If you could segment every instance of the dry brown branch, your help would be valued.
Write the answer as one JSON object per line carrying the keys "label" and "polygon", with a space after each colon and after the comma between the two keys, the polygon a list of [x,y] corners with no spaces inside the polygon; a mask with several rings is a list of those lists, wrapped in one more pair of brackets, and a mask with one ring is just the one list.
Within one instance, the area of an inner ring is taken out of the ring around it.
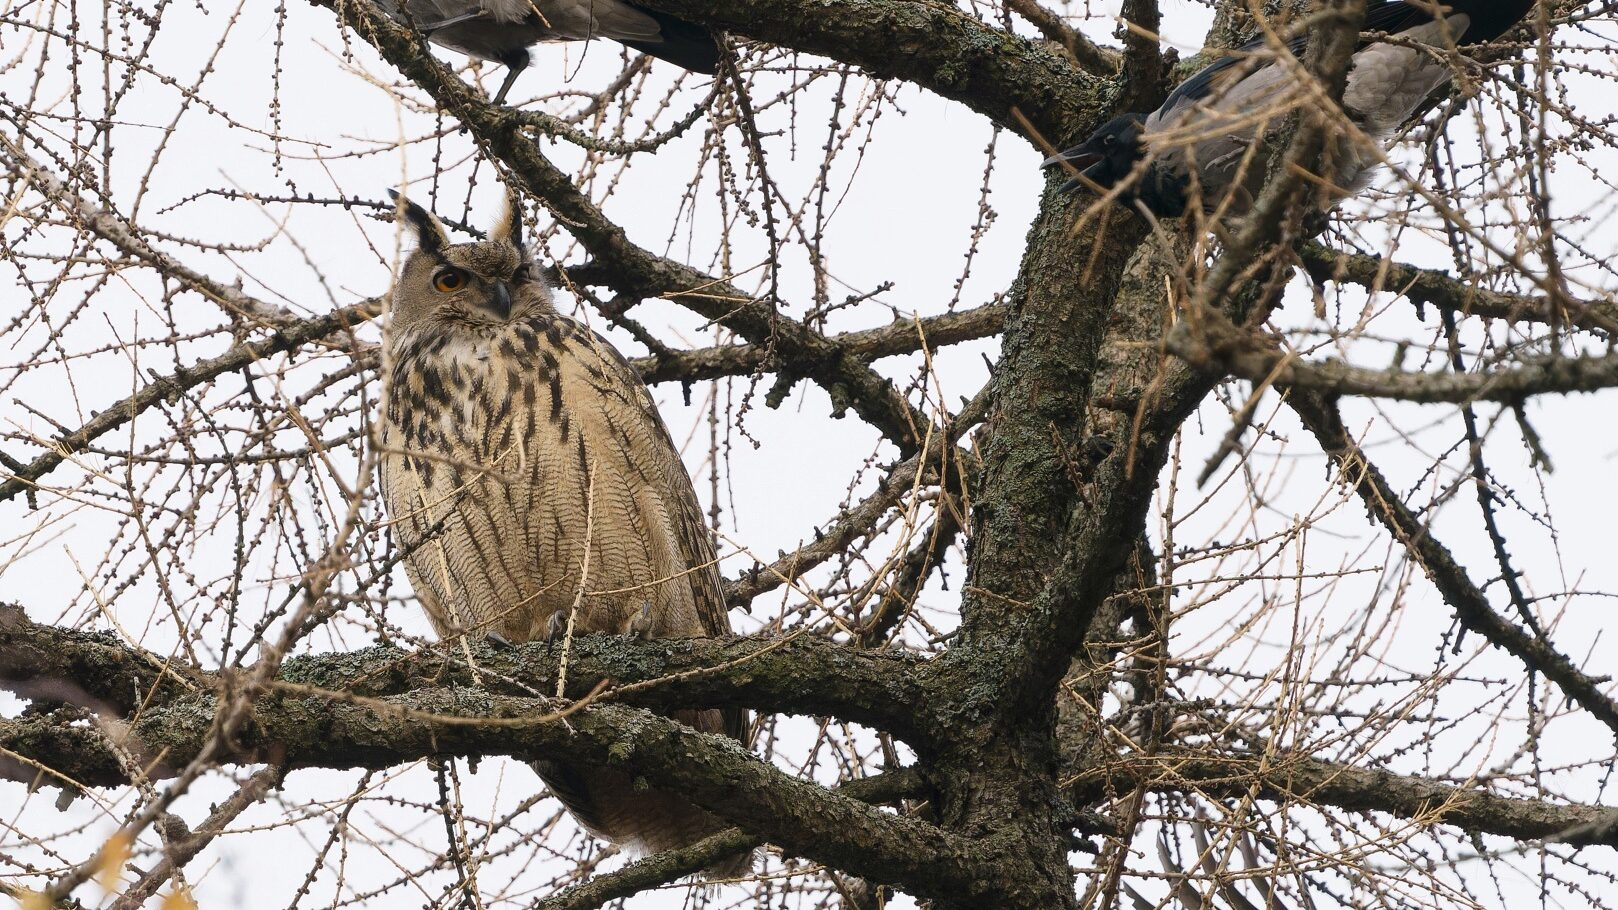
{"label": "dry brown branch", "polygon": [[1372,255],[1338,252],[1314,243],[1299,245],[1297,251],[1302,265],[1316,282],[1352,282],[1368,289],[1396,293],[1419,305],[1428,304],[1451,310],[1461,315],[1505,320],[1543,322],[1564,321],[1581,328],[1611,333],[1618,331],[1618,305],[1608,300],[1590,301],[1571,308],[1567,313],[1553,317],[1546,297],[1505,294],[1456,279],[1440,270],[1422,268]]}
{"label": "dry brown branch", "polygon": [[1048,39],[1063,47],[1080,67],[1095,76],[1108,77],[1118,72],[1120,60],[1116,51],[1098,45],[1063,21],[1061,17],[1035,0],[1008,0],[1007,6],[1034,26]]}
{"label": "dry brown branch", "polygon": [[1611,678],[1588,675],[1543,640],[1521,630],[1499,614],[1446,547],[1435,539],[1349,435],[1333,400],[1310,392],[1298,392],[1289,397],[1289,403],[1337,466],[1340,479],[1360,496],[1371,515],[1384,524],[1441,592],[1463,626],[1516,657],[1528,671],[1542,673],[1596,719],[1618,733],[1618,704],[1601,689]]}
{"label": "dry brown branch", "polygon": [[1374,370],[1330,360],[1307,360],[1241,330],[1218,313],[1209,313],[1194,326],[1188,320],[1166,339],[1167,349],[1197,368],[1218,370],[1262,384],[1307,390],[1329,396],[1365,396],[1423,403],[1464,403],[1485,401],[1519,403],[1538,395],[1598,392],[1618,386],[1618,355],[1562,357],[1541,360],[1519,359],[1514,366],[1486,373],[1420,373],[1393,369]]}
{"label": "dry brown branch", "polygon": [[1106,788],[1121,790],[1141,786],[1160,792],[1196,791],[1215,798],[1241,798],[1256,795],[1265,800],[1323,806],[1352,811],[1384,813],[1426,825],[1450,825],[1470,832],[1530,840],[1586,845],[1618,846],[1618,809],[1580,805],[1559,805],[1542,799],[1513,797],[1489,791],[1474,783],[1466,785],[1325,761],[1282,751],[1270,754],[1210,756],[1204,751],[1177,748],[1148,757],[1128,756],[1073,783],[1081,799],[1089,800]]}

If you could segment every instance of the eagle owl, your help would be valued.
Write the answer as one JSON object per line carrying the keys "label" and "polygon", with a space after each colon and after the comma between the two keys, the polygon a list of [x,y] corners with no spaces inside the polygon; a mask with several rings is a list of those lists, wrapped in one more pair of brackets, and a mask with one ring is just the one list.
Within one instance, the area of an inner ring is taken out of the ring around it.
{"label": "eagle owl", "polygon": [[[495,634],[513,643],[549,638],[572,622],[574,631],[670,638],[731,635],[713,546],[687,473],[646,387],[623,357],[588,327],[555,311],[552,294],[523,245],[519,207],[514,203],[487,241],[451,245],[436,217],[407,201],[402,212],[419,240],[397,280],[384,339],[385,403],[382,427],[381,488],[408,577],[440,637]],[[721,821],[671,794],[639,789],[628,772],[539,761],[533,767],[583,826],[596,835],[640,850],[656,851],[680,847],[726,827]],[[739,708],[676,711],[673,717],[701,731],[742,739],[747,717]],[[750,856],[713,871],[732,875],[750,867]]]}

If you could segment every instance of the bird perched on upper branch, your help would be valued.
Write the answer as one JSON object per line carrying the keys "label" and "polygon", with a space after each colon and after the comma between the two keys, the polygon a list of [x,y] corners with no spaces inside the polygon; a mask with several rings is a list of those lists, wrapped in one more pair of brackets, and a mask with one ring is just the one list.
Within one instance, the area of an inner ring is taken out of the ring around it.
{"label": "bird perched on upper branch", "polygon": [[[382,435],[381,488],[415,593],[441,637],[477,634],[518,642],[594,632],[661,639],[731,635],[715,554],[692,484],[648,390],[622,355],[586,326],[557,312],[550,291],[524,246],[516,203],[486,241],[451,245],[439,220],[411,202],[401,212],[419,240],[396,281],[383,347],[387,379]],[[638,788],[630,771],[538,761],[534,768],[584,827],[605,839],[654,852],[684,846],[727,826],[674,794]],[[672,717],[700,731],[743,738],[748,718],[740,708],[678,710]],[[732,875],[750,868],[750,855],[713,871]]]}
{"label": "bird perched on upper branch", "polygon": [[404,23],[407,16],[433,42],[477,58],[505,64],[508,72],[493,100],[502,104],[519,73],[530,63],[529,47],[537,43],[606,37],[689,70],[714,75],[721,51],[713,34],[702,26],[653,10],[645,9],[620,0],[402,0],[376,0],[379,7],[392,18]]}
{"label": "bird perched on upper branch", "polygon": [[[1280,64],[1260,39],[1202,69],[1177,87],[1155,112],[1123,114],[1104,125],[1084,143],[1045,160],[1046,168],[1067,162],[1081,169],[1082,175],[1107,190],[1125,183],[1124,199],[1138,200],[1160,217],[1180,216],[1194,199],[1210,212],[1223,205],[1233,214],[1243,213],[1260,191],[1266,171],[1261,137],[1310,96],[1293,69]],[[1488,41],[1500,36],[1526,14],[1535,0],[1449,0],[1445,2],[1372,0],[1367,7],[1364,31],[1387,36],[1363,35],[1350,64],[1341,105],[1348,118],[1373,140],[1384,140],[1408,120],[1432,93],[1449,82],[1454,64],[1445,50]],[[1361,187],[1380,157],[1342,134],[1325,150],[1325,175],[1339,199]],[[1288,43],[1294,56],[1303,53],[1305,36]],[[1063,189],[1082,183],[1075,177]]]}

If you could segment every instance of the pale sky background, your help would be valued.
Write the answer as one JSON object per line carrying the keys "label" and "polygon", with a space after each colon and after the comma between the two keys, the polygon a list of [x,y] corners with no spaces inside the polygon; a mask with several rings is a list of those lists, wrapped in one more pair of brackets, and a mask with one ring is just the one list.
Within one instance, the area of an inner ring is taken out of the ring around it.
{"label": "pale sky background", "polygon": [[[227,255],[174,250],[188,265],[309,314],[385,291],[398,248],[395,227],[356,210],[269,204],[256,217],[245,203],[186,198],[208,187],[377,199],[402,183],[426,203],[432,146],[396,147],[439,126],[431,112],[398,105],[386,89],[398,76],[357,39],[345,43],[330,12],[292,3],[285,13],[278,114],[272,112],[276,10],[266,3],[205,10],[172,3],[152,56],[184,84],[194,80],[232,16],[226,45],[199,94],[241,127],[193,106],[177,118],[179,95],[148,78],[119,110],[114,196],[128,213],[153,151],[163,146],[136,218],[147,229],[257,248]],[[956,297],[991,139],[995,158],[988,203],[995,210],[956,308],[981,306],[1010,285],[1042,184],[1036,151],[961,106],[897,83],[867,148],[839,158],[830,183],[842,193],[824,241],[833,300],[893,282],[875,301],[833,317],[833,331],[885,324],[893,314],[938,314]],[[1316,571],[1372,569],[1338,579],[1254,581],[1178,621],[1177,653],[1266,670],[1292,657],[1301,668],[1327,667],[1346,644],[1331,637],[1345,611],[1368,610],[1410,579],[1400,551],[1330,475],[1313,441],[1284,418],[1260,444],[1248,478],[1227,468],[1199,496],[1186,476],[1172,518],[1153,529],[1182,547],[1254,539],[1313,515],[1305,560]],[[1491,465],[1540,524],[1511,509],[1501,511],[1518,567],[1556,625],[1555,641],[1576,659],[1611,651],[1601,637],[1618,584],[1611,516],[1618,507],[1618,434],[1612,430],[1617,394],[1539,401],[1528,408],[1556,469],[1536,477],[1508,419],[1491,432]],[[862,461],[895,456],[858,420],[831,421],[825,393],[804,382],[779,410],[762,408],[765,381],[745,426],[760,448],[735,435],[725,481],[723,533],[769,559],[836,514]],[[36,620],[71,622],[94,611],[76,565],[93,566],[105,553],[109,518],[93,509],[51,505],[49,531],[19,539],[9,532],[41,521],[18,501],[0,505],[0,600],[21,602]],[[711,164],[694,194],[696,214],[680,209],[703,123],[653,156],[637,156],[605,208],[638,244],[716,272],[719,213]],[[286,907],[332,821],[224,838],[189,869],[203,907]],[[1477,685],[1449,682],[1423,750],[1398,742],[1363,744],[1402,772],[1462,775],[1520,768],[1524,714],[1479,707]],[[1455,457],[1428,475],[1429,463],[1461,437],[1455,408],[1351,404],[1348,419],[1398,487],[1424,502],[1431,488],[1455,482]],[[1437,666],[1468,679],[1520,679],[1520,666],[1469,641],[1459,657],[1444,654],[1451,612],[1419,577],[1382,645],[1387,678],[1430,675]],[[22,400],[73,426],[130,390],[129,358],[114,353],[27,372],[0,399],[0,421],[47,435],[51,427],[16,404]],[[795,126],[778,103],[760,112],[771,175],[795,201],[818,175],[833,82],[823,79],[795,97]],[[89,796],[58,812],[54,794],[0,783],[0,854],[40,862],[22,836],[82,828],[82,857],[115,826]],[[1570,799],[1613,804],[1602,767],[1579,764],[1613,754],[1610,731],[1582,717],[1557,718],[1543,734],[1543,753],[1569,769],[1546,768],[1546,786]],[[370,803],[351,818],[357,843],[408,823],[423,852],[354,853],[347,894],[385,883],[445,845],[441,818]],[[616,44],[543,46],[511,95],[518,103],[555,90],[595,91],[619,68]],[[97,297],[94,312],[72,325],[72,350],[153,330],[160,313],[151,276],[136,272]],[[1581,243],[1592,258],[1607,259],[1618,244],[1610,192],[1571,161],[1554,175],[1553,212],[1586,214]],[[492,758],[464,775],[469,812],[496,818],[538,785],[527,767]],[[1436,530],[1481,582],[1496,575],[1469,487],[1438,516]],[[1392,338],[1432,338],[1405,302],[1383,296],[1372,336],[1336,352],[1370,367],[1389,363]],[[674,385],[654,390],[678,441],[692,434],[687,460],[706,503],[704,386],[688,408]],[[953,347],[936,355],[945,401],[953,407],[983,384],[993,341]],[[1358,227],[1361,244],[1409,262],[1450,266],[1442,240],[1372,221]],[[0,92],[14,104],[30,94],[39,37],[0,23],[0,56],[26,61],[0,73]],[[348,797],[359,773],[304,771],[291,776],[284,792],[290,806]],[[1184,463],[1193,475],[1230,425],[1224,406],[1212,403],[1187,425]],[[1210,16],[1200,5],[1165,0],[1165,37],[1189,54],[1199,45]],[[785,311],[798,317],[811,299],[812,275],[802,248],[794,245],[779,266]],[[738,285],[759,290],[766,245],[762,224],[732,232]],[[1569,78],[1569,102],[1591,123],[1618,113],[1611,81]],[[648,326],[673,326],[695,347],[713,340],[688,313],[654,300],[633,313]],[[1500,907],[1539,899],[1532,850],[1500,878]],[[932,623],[950,628],[962,574],[952,559],[948,592],[934,582],[922,600]],[[509,858],[490,865],[489,879],[516,896],[550,876]],[[231,786],[216,774],[180,800],[178,812],[194,825]],[[430,800],[432,773],[420,764],[381,775],[388,790]],[[56,48],[37,108],[69,112],[68,77]],[[471,221],[490,224],[502,194],[486,166],[472,191]],[[1506,141],[1501,114],[1457,121],[1450,133],[1493,145]],[[469,168],[459,165],[444,181],[439,212],[460,219]],[[628,901],[631,908],[683,907],[699,899],[683,886]],[[1318,328],[1307,295],[1294,292],[1277,325]],[[1331,297],[1327,319],[1344,328],[1360,316],[1364,296]],[[780,591],[733,618],[744,632],[776,615]],[[1228,647],[1229,629],[1273,600],[1287,605]],[[470,154],[470,142],[446,120],[441,159],[455,165]],[[1300,717],[1273,732],[1283,743],[1326,735],[1317,721]],[[1616,283],[1596,267],[1576,266],[1569,273],[1594,298]],[[1208,559],[1187,565],[1176,581],[1227,576],[1234,566]],[[237,829],[286,817],[288,808],[271,800],[240,818]],[[369,642],[354,629],[310,639],[314,648],[355,647]],[[182,296],[182,318],[211,326],[218,315],[194,295]],[[690,78],[671,104],[677,115],[703,99],[707,83]],[[1096,4],[1087,31],[1110,44],[1112,4]],[[0,355],[0,376],[8,379],[40,334]],[[563,235],[551,237],[548,254],[569,265],[585,258]],[[117,607],[124,628],[148,628],[131,593]],[[1299,560],[1296,541],[1274,546],[1273,575]],[[908,380],[919,358],[884,359],[883,372]],[[1189,584],[1176,603],[1186,607],[1223,589]],[[1610,851],[1585,850],[1583,861],[1618,875]],[[50,16],[48,5],[9,6],[11,20]],[[161,649],[175,632],[158,621],[141,641]],[[436,875],[408,903],[428,904],[448,880]],[[569,170],[583,154],[559,141],[549,151]],[[429,630],[412,609],[390,614],[419,635]],[[1188,677],[1184,697],[1229,696]],[[786,77],[761,80],[754,103],[770,99]],[[272,602],[285,587],[262,577],[250,580]],[[1612,59],[1598,52],[1586,62],[1610,80]],[[1384,701],[1419,690],[1415,682],[1378,691]],[[546,802],[521,820],[534,827],[555,808]],[[1144,836],[1139,868],[1159,868]],[[630,355],[643,353],[626,335],[612,335]],[[1252,487],[1262,491],[1263,507],[1249,514]],[[485,85],[498,85],[499,67],[484,67]],[[717,892],[712,906],[731,906],[736,894]],[[876,473],[867,471],[855,495],[868,493]],[[808,742],[813,721],[789,725]],[[403,889],[377,905],[404,906]],[[739,167],[746,154],[734,140],[729,152]],[[256,129],[302,140],[278,144]],[[70,287],[51,307],[76,303]],[[330,899],[329,877],[311,893]],[[1386,206],[1371,193],[1357,208]],[[1259,418],[1276,415],[1272,394]],[[99,80],[99,61],[82,78]]]}

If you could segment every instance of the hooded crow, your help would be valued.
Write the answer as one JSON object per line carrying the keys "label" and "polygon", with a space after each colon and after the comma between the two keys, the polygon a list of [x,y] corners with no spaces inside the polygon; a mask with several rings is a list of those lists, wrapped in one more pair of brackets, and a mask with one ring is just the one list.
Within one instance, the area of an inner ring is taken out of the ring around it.
{"label": "hooded crow", "polygon": [[377,0],[377,5],[393,19],[404,22],[407,14],[431,41],[467,55],[504,64],[509,71],[493,100],[502,104],[515,79],[530,62],[529,47],[537,43],[606,37],[689,70],[710,75],[716,72],[720,51],[714,35],[702,26],[619,0]]}
{"label": "hooded crow", "polygon": [[[1045,160],[1043,167],[1070,161],[1090,180],[1106,189],[1125,184],[1124,198],[1141,202],[1157,215],[1170,218],[1183,214],[1191,198],[1198,198],[1206,212],[1225,205],[1232,214],[1244,213],[1261,188],[1265,173],[1260,138],[1305,96],[1290,71],[1269,57],[1263,41],[1252,42],[1203,69],[1177,87],[1155,112],[1123,114],[1104,125],[1082,144]],[[1368,135],[1380,141],[1395,132],[1434,91],[1448,83],[1453,70],[1443,55],[1432,50],[1477,44],[1499,37],[1525,15],[1535,0],[1448,0],[1442,4],[1425,0],[1370,0],[1363,31],[1390,36],[1387,40],[1363,36],[1350,64],[1342,104],[1346,115]],[[1361,188],[1376,163],[1376,157],[1344,140],[1328,149],[1327,175],[1341,197]],[[1306,38],[1302,36],[1289,43],[1293,54],[1302,54]],[[1063,190],[1081,185],[1075,178]]]}

